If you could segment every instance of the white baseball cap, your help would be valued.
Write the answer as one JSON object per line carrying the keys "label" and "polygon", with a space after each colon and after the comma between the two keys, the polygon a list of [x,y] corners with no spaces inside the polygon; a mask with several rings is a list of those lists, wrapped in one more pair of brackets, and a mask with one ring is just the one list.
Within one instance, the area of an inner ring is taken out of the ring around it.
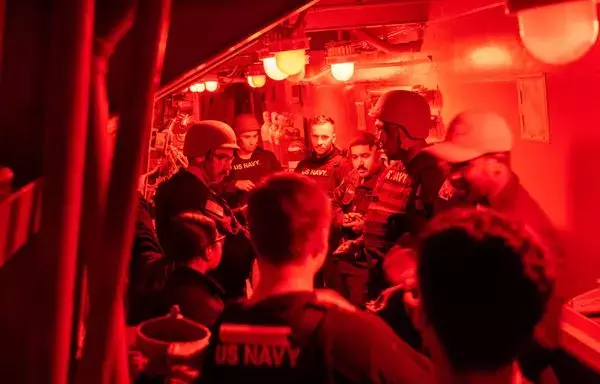
{"label": "white baseball cap", "polygon": [[508,152],[512,150],[513,144],[513,134],[508,124],[503,117],[493,112],[477,111],[472,110],[461,113],[453,119],[449,126],[446,136],[445,141],[431,145],[423,150],[442,160],[452,163],[459,163],[471,160],[486,154]]}

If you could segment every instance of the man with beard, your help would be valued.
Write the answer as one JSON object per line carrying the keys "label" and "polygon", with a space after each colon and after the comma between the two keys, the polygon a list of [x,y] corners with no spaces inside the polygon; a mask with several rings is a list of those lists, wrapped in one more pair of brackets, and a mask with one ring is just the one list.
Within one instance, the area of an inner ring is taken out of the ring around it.
{"label": "man with beard", "polygon": [[[363,132],[352,141],[349,146],[350,157],[354,168],[346,177],[340,186],[336,189],[333,204],[334,212],[337,226],[342,227],[344,239],[349,240],[357,239],[363,232],[364,217],[373,198],[373,190],[380,175],[386,168],[381,157],[376,136],[370,133]],[[360,252],[355,255],[346,254],[336,260],[339,276],[338,285],[331,287],[337,290],[355,306],[362,308],[367,300],[370,260],[366,258],[365,252]]]}
{"label": "man with beard", "polygon": [[[510,155],[513,144],[512,132],[506,121],[500,116],[494,113],[479,111],[468,111],[458,115],[451,123],[444,142],[429,147],[425,150],[450,165],[450,179],[458,196],[465,204],[489,207],[530,228],[539,238],[541,242],[560,263],[563,255],[563,248],[559,241],[560,237],[547,216],[537,203],[520,183],[518,177],[511,168]],[[524,374],[532,380],[537,380],[540,373],[551,362],[553,351],[558,345],[560,314],[563,302],[560,297],[559,284],[547,307],[546,313],[536,332],[536,345],[531,346],[531,351],[521,361]]]}
{"label": "man with beard", "polygon": [[214,220],[217,225],[218,231],[226,236],[223,248],[223,257],[221,263],[212,275],[224,289],[226,299],[245,296],[246,280],[251,272],[254,255],[245,229],[238,220],[242,215],[236,216],[237,212],[232,211],[226,201],[216,193],[215,189],[231,171],[234,150],[239,149],[233,129],[223,122],[208,120],[199,122],[191,126],[186,135],[183,151],[189,162],[188,169],[182,169],[171,178],[159,186],[155,198],[157,235],[168,259],[177,260],[176,249],[172,247],[170,239],[174,230],[171,224],[173,219],[183,212],[198,211]]}
{"label": "man with beard", "polygon": [[313,151],[309,157],[299,162],[295,171],[311,178],[327,193],[330,198],[333,197],[334,190],[339,186],[347,173],[351,170],[351,166],[346,160],[339,149],[334,145],[336,138],[334,121],[329,117],[322,115],[313,119],[311,125],[311,140]]}
{"label": "man with beard", "polygon": [[366,214],[362,237],[356,240],[347,241],[335,251],[339,254],[363,252],[374,261],[370,276],[369,297],[374,298],[389,285],[384,276],[382,265],[387,252],[396,244],[409,245],[411,241],[411,235],[419,231],[428,219],[432,217],[437,207],[441,187],[444,183],[444,172],[438,167],[436,158],[422,151],[427,145],[425,141],[432,123],[429,104],[423,97],[413,92],[401,90],[395,90],[382,95],[375,106],[370,112],[370,116],[377,119],[375,124],[381,145],[389,160],[395,162],[379,177],[374,190],[374,195]]}
{"label": "man with beard", "polygon": [[281,165],[273,152],[258,147],[259,137],[261,129],[257,120],[252,114],[241,114],[236,117],[233,127],[238,140],[239,149],[234,151],[234,157],[230,174],[227,178],[226,191],[226,198],[231,207],[240,207],[246,204],[248,192],[253,189],[258,182],[262,179],[271,174],[282,170]]}
{"label": "man with beard", "polygon": [[[332,199],[336,188],[342,183],[343,179],[351,169],[351,165],[334,144],[336,139],[334,120],[326,116],[322,115],[312,119],[311,130],[311,140],[313,151],[309,157],[299,162],[296,167],[295,172],[309,177],[314,180],[325,193]],[[333,263],[333,259],[330,255],[323,267],[322,274],[318,274],[318,285],[336,285],[339,278],[336,267]],[[331,254],[337,248],[341,241],[341,229],[334,225],[331,230],[329,248]]]}
{"label": "man with beard", "polygon": [[[510,167],[510,154],[513,144],[512,131],[504,119],[496,114],[482,111],[468,111],[459,115],[450,123],[445,142],[429,146],[425,151],[448,163],[450,170],[449,178],[453,187],[453,196],[459,205],[488,207],[525,226],[537,236],[550,257],[558,258],[559,264],[564,252],[558,234],[544,212],[519,182],[518,177]],[[546,308],[546,312],[535,333],[536,342],[529,345],[527,350],[519,360],[524,376],[535,382],[541,377],[553,377],[552,369],[546,369],[551,364],[558,341],[561,308],[563,303],[559,284],[554,291]],[[407,257],[407,252],[389,256],[385,268],[388,276],[397,275],[398,279],[392,278],[399,285],[384,292],[375,304],[369,305],[369,309],[378,313],[390,323],[404,314],[404,305],[410,306],[414,301],[411,292],[417,283],[414,277],[414,261]],[[418,339],[406,324],[401,328],[391,324],[398,333],[413,346],[419,346],[414,340]],[[403,275],[399,276],[394,270],[404,270]]]}

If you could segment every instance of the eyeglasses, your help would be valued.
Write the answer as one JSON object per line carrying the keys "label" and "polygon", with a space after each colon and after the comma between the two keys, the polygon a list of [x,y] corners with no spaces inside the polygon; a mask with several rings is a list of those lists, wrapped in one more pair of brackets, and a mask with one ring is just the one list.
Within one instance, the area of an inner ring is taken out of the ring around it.
{"label": "eyeglasses", "polygon": [[204,249],[214,245],[218,243],[220,243],[224,241],[226,237],[225,235],[221,235],[219,234],[213,241],[209,243],[202,247]]}

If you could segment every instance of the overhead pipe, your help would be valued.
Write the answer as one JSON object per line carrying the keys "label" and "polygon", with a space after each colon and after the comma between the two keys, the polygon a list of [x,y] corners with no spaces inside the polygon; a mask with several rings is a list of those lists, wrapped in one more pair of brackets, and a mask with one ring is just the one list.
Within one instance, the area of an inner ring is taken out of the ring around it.
{"label": "overhead pipe", "polygon": [[331,72],[331,69],[329,65],[327,65],[320,71],[312,76],[308,77],[306,77],[300,81],[302,82],[300,83],[310,83],[321,78],[326,75],[326,74]]}
{"label": "overhead pipe", "polygon": [[415,41],[405,43],[395,44],[391,44],[382,40],[371,34],[365,31],[361,30],[352,30],[351,33],[358,39],[364,41],[375,48],[385,53],[393,54],[397,54],[414,52],[418,52],[421,50],[423,43],[422,39]]}
{"label": "overhead pipe", "polygon": [[303,10],[299,15],[296,21],[292,27],[292,31],[295,31],[302,27],[305,23],[308,14],[308,10]]}
{"label": "overhead pipe", "polygon": [[320,5],[313,7],[313,11],[317,12],[332,11],[340,11],[360,9],[382,7],[394,6],[403,5],[411,5],[428,4],[430,0],[419,0],[403,1],[400,3],[396,0],[386,0],[382,1],[372,1],[366,2],[346,3],[334,4]]}
{"label": "overhead pipe", "polygon": [[301,7],[286,15],[281,18],[274,21],[268,25],[212,58],[163,87],[157,93],[155,98],[160,99],[171,94],[182,90],[191,83],[195,82],[205,75],[216,69],[236,55],[253,47],[259,43],[258,37],[262,36],[276,27],[281,24],[282,20],[286,20],[305,11],[316,4],[320,0],[312,0]]}
{"label": "overhead pipe", "polygon": [[[34,330],[41,338],[32,341],[38,360],[32,374],[38,376],[33,380],[56,384],[68,383],[74,301],[75,279],[77,261],[79,220],[82,207],[82,190],[85,155],[85,144],[88,119],[90,74],[91,70],[94,15],[94,0],[63,0],[53,13],[52,22],[53,37],[49,65],[45,123],[44,132],[43,167],[44,183],[42,201],[42,220],[37,251],[39,263],[34,266],[41,277],[35,280],[42,284],[47,281],[52,281],[52,287],[40,286],[38,292],[47,292],[53,296],[47,300],[42,296],[39,306],[52,315],[42,317],[32,316]],[[49,338],[49,348],[44,344],[45,337]]]}
{"label": "overhead pipe", "polygon": [[[356,72],[361,69],[384,68],[394,67],[399,66],[406,66],[424,64],[428,64],[432,62],[432,57],[428,56],[427,58],[420,58],[395,62],[381,62],[383,63],[374,62],[370,63],[362,62],[355,63]],[[330,66],[326,66],[319,72],[318,72],[312,76],[304,78],[301,82],[304,83],[311,83],[321,78],[327,74],[331,72]]]}
{"label": "overhead pipe", "polygon": [[[128,383],[129,379],[124,311],[124,297],[138,200],[137,193],[138,179],[141,174],[143,153],[147,148],[152,121],[154,96],[157,89],[162,68],[170,19],[171,0],[146,0],[137,9],[134,26],[130,33],[134,43],[136,61],[132,62],[122,112],[120,116],[115,149],[112,162],[100,251],[98,255],[103,261],[96,264],[99,268],[90,271],[90,281],[95,280],[99,285],[90,286],[90,328],[94,330],[88,334],[85,345],[84,357],[87,361],[77,382],[89,384]],[[92,272],[97,276],[92,279]]]}

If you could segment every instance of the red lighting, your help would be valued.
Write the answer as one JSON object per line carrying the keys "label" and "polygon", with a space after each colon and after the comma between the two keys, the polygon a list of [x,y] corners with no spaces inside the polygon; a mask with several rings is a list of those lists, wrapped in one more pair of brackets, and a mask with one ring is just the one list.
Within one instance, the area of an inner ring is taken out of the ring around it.
{"label": "red lighting", "polygon": [[189,91],[193,93],[199,93],[204,92],[206,87],[205,87],[204,83],[196,83],[189,87]]}
{"label": "red lighting", "polygon": [[294,75],[300,73],[304,69],[306,62],[306,57],[304,49],[296,49],[298,50],[293,50],[277,52],[275,54],[276,65],[280,71],[287,75]]}
{"label": "red lighting", "polygon": [[[548,64],[559,65],[570,63],[585,55],[595,43],[598,37],[599,27],[597,15],[596,0],[543,1],[538,6],[535,1],[522,1],[513,0],[509,5],[515,8],[519,23],[519,30],[522,42],[531,55],[540,61]],[[522,2],[527,6],[519,5]]]}
{"label": "red lighting", "polygon": [[344,63],[339,63],[331,64],[331,72],[333,77],[337,80],[343,82],[349,80],[353,76],[355,68],[355,64],[351,62]]}
{"label": "red lighting", "polygon": [[251,88],[259,88],[263,87],[266,83],[266,76],[264,75],[251,75],[247,77],[247,81]]}
{"label": "red lighting", "polygon": [[509,52],[505,48],[497,46],[483,46],[485,47],[480,47],[472,51],[469,56],[470,60],[475,67],[490,69],[510,67],[512,64],[512,58]]}
{"label": "red lighting", "polygon": [[204,83],[207,91],[212,92],[216,91],[218,87],[219,84],[218,81],[214,81],[210,80],[212,81],[207,81]]}

